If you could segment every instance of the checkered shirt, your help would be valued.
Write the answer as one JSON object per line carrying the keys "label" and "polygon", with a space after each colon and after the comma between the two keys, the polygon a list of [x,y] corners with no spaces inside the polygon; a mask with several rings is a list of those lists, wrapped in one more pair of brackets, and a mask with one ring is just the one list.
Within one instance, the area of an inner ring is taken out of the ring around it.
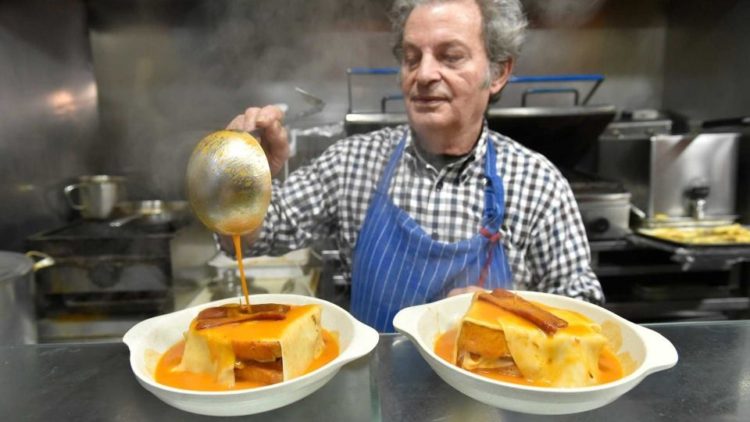
{"label": "checkered shirt", "polygon": [[505,219],[501,229],[503,242],[513,276],[513,288],[554,293],[598,303],[604,300],[602,289],[590,266],[590,253],[580,214],[568,183],[557,169],[543,156],[498,133],[489,131],[485,123],[480,139],[471,153],[439,170],[422,159],[413,143],[411,133],[406,125],[348,137],[337,142],[311,163],[293,172],[284,183],[274,182],[271,204],[260,235],[249,252],[254,255],[276,255],[307,246],[320,237],[333,237],[337,242],[347,279],[351,280],[352,254],[373,193],[395,148],[406,133],[407,146],[389,186],[389,194],[395,205],[407,212],[437,241],[456,242],[475,236],[481,228],[484,200],[484,164],[487,139],[492,139],[497,152],[497,170],[505,189]]}

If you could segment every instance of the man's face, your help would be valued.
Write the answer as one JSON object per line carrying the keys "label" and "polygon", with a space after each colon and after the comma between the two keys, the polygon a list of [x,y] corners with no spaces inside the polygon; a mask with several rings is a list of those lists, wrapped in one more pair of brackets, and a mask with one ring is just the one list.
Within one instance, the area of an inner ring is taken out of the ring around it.
{"label": "man's face", "polygon": [[403,59],[401,65],[401,87],[410,121],[415,130],[456,129],[477,124],[482,121],[490,94],[497,92],[502,88],[506,78],[489,78],[489,66],[481,33],[481,13],[473,0],[420,5],[412,11],[405,25],[403,43]]}

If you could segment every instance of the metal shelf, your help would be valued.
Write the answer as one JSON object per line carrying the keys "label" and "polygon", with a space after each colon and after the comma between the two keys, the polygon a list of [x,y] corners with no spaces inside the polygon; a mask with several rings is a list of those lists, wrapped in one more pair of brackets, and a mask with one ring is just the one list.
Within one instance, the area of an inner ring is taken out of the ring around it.
{"label": "metal shelf", "polygon": [[688,300],[648,301],[620,302],[606,303],[604,307],[621,316],[630,319],[677,318],[703,317],[729,311],[747,311],[750,307],[750,297],[725,297],[723,298],[715,298]]}
{"label": "metal shelf", "polygon": [[592,269],[598,277],[608,277],[648,275],[669,274],[678,273],[682,271],[682,267],[677,264],[666,264],[664,265],[656,265],[640,266],[624,265],[620,266],[610,265],[598,266]]}

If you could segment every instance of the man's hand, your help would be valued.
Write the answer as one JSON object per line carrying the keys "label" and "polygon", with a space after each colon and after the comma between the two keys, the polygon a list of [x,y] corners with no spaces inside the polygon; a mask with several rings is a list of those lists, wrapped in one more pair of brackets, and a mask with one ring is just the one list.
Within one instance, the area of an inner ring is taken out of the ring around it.
{"label": "man's hand", "polygon": [[259,141],[266,154],[269,163],[271,174],[275,175],[282,169],[290,154],[287,131],[283,124],[284,113],[278,106],[266,106],[261,108],[255,107],[251,107],[245,110],[244,114],[236,116],[228,125],[226,129],[244,131],[249,132],[257,130],[261,133]]}
{"label": "man's hand", "polygon": [[471,286],[459,288],[455,288],[450,291],[447,295],[447,297],[455,296],[458,295],[470,292],[485,291],[487,290],[477,286],[471,285]]}

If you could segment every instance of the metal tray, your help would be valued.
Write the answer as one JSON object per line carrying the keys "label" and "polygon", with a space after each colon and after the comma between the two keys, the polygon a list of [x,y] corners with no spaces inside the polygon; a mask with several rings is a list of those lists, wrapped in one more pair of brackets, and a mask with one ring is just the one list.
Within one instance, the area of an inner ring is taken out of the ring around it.
{"label": "metal tray", "polygon": [[136,256],[163,257],[170,258],[170,242],[176,233],[171,225],[149,225],[136,223],[117,228],[110,227],[107,221],[86,221],[75,222],[59,228],[31,235],[26,240],[27,249],[44,252],[55,258],[75,256],[125,255]]}
{"label": "metal tray", "polygon": [[671,254],[671,260],[681,264],[683,270],[699,269],[706,270],[725,270],[738,263],[750,261],[750,244],[734,244],[704,245],[684,243],[646,235],[637,231],[626,238],[628,242],[638,247],[657,249]]}
{"label": "metal tray", "polygon": [[[733,242],[711,243],[687,242],[681,242],[677,240],[668,238],[655,234],[654,231],[659,229],[640,228],[636,231],[638,235],[670,245],[678,247],[695,249],[698,248],[750,248],[750,242]],[[682,227],[682,229],[689,230],[705,229],[702,227]]]}

